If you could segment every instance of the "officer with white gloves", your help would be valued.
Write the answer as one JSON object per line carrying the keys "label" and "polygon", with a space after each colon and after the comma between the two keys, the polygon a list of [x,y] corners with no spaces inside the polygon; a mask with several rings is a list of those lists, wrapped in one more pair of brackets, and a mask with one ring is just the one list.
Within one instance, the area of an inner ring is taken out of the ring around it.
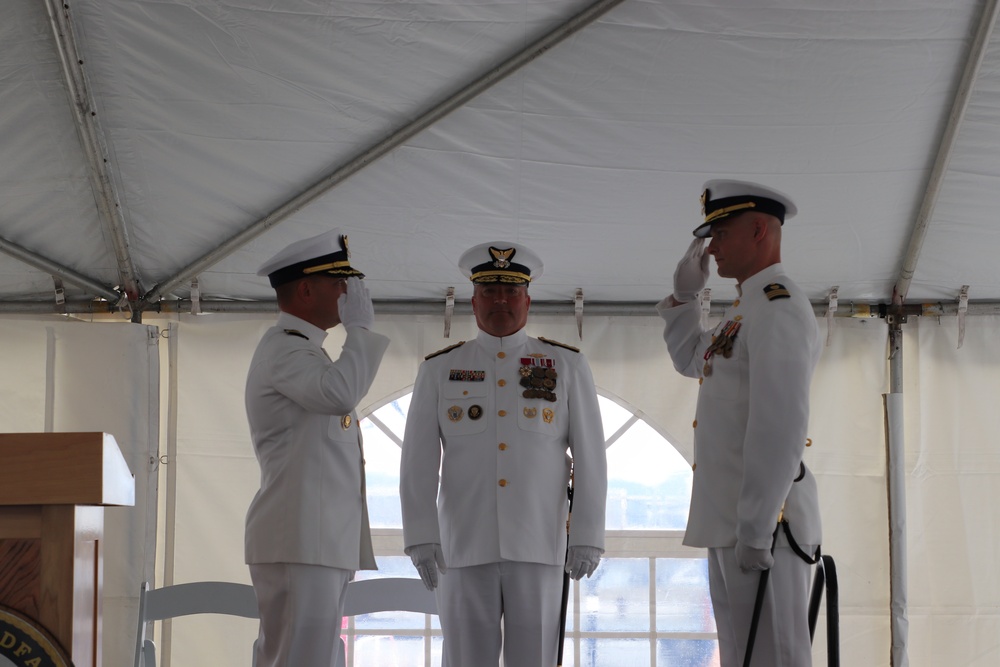
{"label": "officer with white gloves", "polygon": [[[452,667],[498,665],[501,652],[508,667],[551,667],[556,662],[563,572],[578,580],[595,572],[603,553],[607,470],[602,423],[591,371],[581,352],[551,340],[529,337],[524,330],[530,303],[527,284],[542,273],[542,261],[519,243],[495,242],[477,246],[464,253],[458,265],[475,286],[471,304],[479,329],[478,337],[429,355],[420,367],[408,413],[402,450],[400,491],[405,547],[427,588],[435,589],[444,639],[443,663]],[[573,510],[567,538],[567,491],[573,461]]]}
{"label": "officer with white gloves", "polygon": [[[289,245],[263,265],[257,275],[266,275],[275,291],[280,311],[276,325],[264,334],[253,357],[247,379],[245,399],[252,441],[261,471],[260,488],[251,503],[246,518],[245,553],[258,603],[261,624],[256,659],[257,667],[285,667],[289,665],[332,666],[340,649],[339,638],[346,587],[357,569],[375,569],[366,502],[363,447],[355,409],[372,384],[389,341],[371,330],[375,313],[361,272],[351,267],[347,238],[335,230]],[[322,347],[328,329],[343,323],[347,336],[340,357],[333,362]]]}
{"label": "officer with white gloves", "polygon": [[[759,184],[719,180],[706,183],[702,197],[704,222],[694,230],[695,238],[674,272],[674,292],[656,306],[665,323],[664,337],[676,371],[700,381],[694,426],[694,473],[691,504],[684,545],[708,548],[709,582],[718,632],[722,667],[743,666],[761,573],[770,569],[750,664],[769,667],[807,667],[812,664],[808,616],[810,563],[822,538],[815,480],[802,461],[807,438],[810,382],[821,351],[818,325],[808,298],[784,272],[779,249],[783,222],[797,212],[789,197]],[[714,257],[719,277],[736,279],[739,295],[717,326],[706,330],[702,326],[702,310],[697,298],[708,282],[710,257]],[[789,531],[776,530],[782,519]],[[703,239],[711,237],[706,251]]]}

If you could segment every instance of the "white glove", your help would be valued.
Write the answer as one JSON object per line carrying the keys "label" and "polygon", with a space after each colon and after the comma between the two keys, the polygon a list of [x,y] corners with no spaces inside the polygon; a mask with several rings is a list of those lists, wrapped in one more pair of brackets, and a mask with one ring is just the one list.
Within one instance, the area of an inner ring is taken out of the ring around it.
{"label": "white glove", "polygon": [[443,575],[447,570],[440,544],[432,543],[410,546],[405,552],[410,558],[416,568],[421,579],[428,590],[433,590],[437,587],[439,570]]}
{"label": "white glove", "polygon": [[736,560],[742,572],[746,573],[752,571],[761,571],[770,569],[774,563],[774,559],[770,549],[757,549],[748,547],[737,541],[735,548],[735,554]]}
{"label": "white glove", "polygon": [[684,255],[679,262],[673,276],[674,287],[673,298],[680,303],[685,303],[695,300],[697,294],[705,288],[709,275],[709,255],[704,251],[704,238],[695,238]]}
{"label": "white glove", "polygon": [[596,547],[577,545],[575,546],[570,546],[567,556],[565,570],[575,580],[580,580],[584,575],[589,578],[597,568],[600,561],[603,550]]}
{"label": "white glove", "polygon": [[357,327],[371,329],[374,323],[374,307],[368,290],[359,277],[349,277],[347,281],[347,292],[338,297],[338,311],[341,322],[345,328]]}

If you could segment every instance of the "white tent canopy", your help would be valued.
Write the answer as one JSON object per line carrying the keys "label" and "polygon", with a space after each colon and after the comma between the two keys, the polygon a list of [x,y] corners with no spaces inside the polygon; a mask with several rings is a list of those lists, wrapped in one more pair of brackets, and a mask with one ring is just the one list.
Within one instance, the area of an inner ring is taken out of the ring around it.
{"label": "white tent canopy", "polygon": [[[475,243],[502,237],[528,244],[545,259],[545,276],[532,290],[536,315],[531,324],[540,334],[573,339],[576,291],[584,295],[584,346],[600,386],[648,416],[687,455],[693,388],[672,374],[650,305],[662,297],[699,216],[698,196],[706,179],[728,177],[760,181],[792,194],[801,213],[786,224],[784,263],[823,314],[833,292],[838,304],[814,392],[814,440],[828,444],[810,455],[821,484],[830,552],[843,556],[847,583],[842,598],[854,664],[889,664],[887,468],[881,394],[903,407],[904,456],[889,460],[907,486],[909,610],[912,665],[992,665],[998,663],[1000,587],[991,560],[1000,545],[993,515],[1000,464],[991,452],[992,410],[984,403],[997,389],[1000,236],[991,222],[1000,206],[1000,56],[996,1],[724,0],[683,4],[666,0],[430,0],[332,2],[328,0],[4,0],[0,24],[0,130],[6,159],[0,162],[0,310],[5,364],[3,430],[107,430],[123,442],[140,486],[138,508],[122,515],[116,561],[128,574],[107,577],[106,661],[125,661],[138,579],[153,576],[153,544],[180,578],[244,577],[239,558],[246,475],[254,472],[242,419],[242,379],[253,343],[271,318],[273,293],[255,269],[284,244],[337,226],[345,231],[377,303],[378,327],[393,337],[391,356],[365,410],[408,388],[421,356],[448,342],[440,337],[446,290],[457,288],[456,340],[468,322],[461,305],[471,292],[454,267],[459,253]],[[219,558],[185,571],[184,538],[208,540],[207,531],[183,532],[197,510],[187,504],[208,469],[233,482],[236,498],[216,494]],[[182,468],[184,443],[231,443],[238,469],[199,468],[198,446]],[[179,503],[154,532],[157,484]],[[901,324],[902,352],[887,363],[889,330],[884,315]],[[715,278],[709,283],[715,303],[735,297],[732,282]],[[64,322],[65,313],[113,327]],[[156,461],[177,462],[169,479]]]}
{"label": "white tent canopy", "polygon": [[[698,218],[701,185],[707,179],[728,176],[763,181],[793,195],[801,212],[786,243],[786,263],[814,299],[823,300],[835,285],[842,300],[885,303],[902,280],[908,301],[955,301],[963,284],[974,300],[1000,300],[990,217],[997,207],[999,167],[992,158],[1000,144],[1000,53],[994,46],[995,2],[848,1],[822,6],[800,0],[696,3],[632,0],[589,3],[572,0],[480,2],[271,1],[7,0],[0,32],[0,130],[8,149],[0,170],[0,300],[54,306],[53,275],[60,278],[69,300],[128,297],[137,309],[188,296],[195,277],[202,299],[268,300],[271,294],[254,270],[284,243],[336,226],[348,232],[377,300],[439,300],[455,281],[454,258],[473,242],[500,235],[531,244],[547,260],[547,279],[535,299],[570,300],[578,287],[590,302],[658,300],[675,259]],[[710,285],[721,299],[733,289],[722,282]]]}

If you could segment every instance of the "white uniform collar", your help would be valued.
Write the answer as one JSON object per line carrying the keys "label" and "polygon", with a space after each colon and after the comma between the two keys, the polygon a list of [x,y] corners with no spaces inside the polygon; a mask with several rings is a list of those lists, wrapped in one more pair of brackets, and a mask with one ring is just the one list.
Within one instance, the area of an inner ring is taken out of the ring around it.
{"label": "white uniform collar", "polygon": [[737,292],[741,298],[743,294],[747,289],[753,289],[758,287],[762,288],[769,283],[774,282],[774,278],[779,275],[783,275],[784,271],[781,263],[776,263],[765,268],[745,280],[744,283],[737,285]]}
{"label": "white uniform collar", "polygon": [[528,338],[527,334],[523,328],[522,329],[506,337],[495,337],[480,330],[477,336],[477,343],[486,350],[492,352],[497,352],[503,350],[507,350],[521,346],[525,344]]}
{"label": "white uniform collar", "polygon": [[283,329],[289,329],[298,331],[307,337],[309,341],[321,347],[328,334],[327,331],[320,328],[300,318],[285,312],[281,311],[277,321],[276,326]]}

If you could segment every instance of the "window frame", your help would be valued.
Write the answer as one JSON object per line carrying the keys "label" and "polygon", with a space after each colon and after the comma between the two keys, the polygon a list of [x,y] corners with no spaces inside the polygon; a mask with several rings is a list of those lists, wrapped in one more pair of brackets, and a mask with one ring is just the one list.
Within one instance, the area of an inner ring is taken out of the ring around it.
{"label": "window frame", "polygon": [[[582,644],[585,639],[645,639],[649,641],[650,665],[656,665],[658,642],[662,640],[717,640],[716,632],[661,632],[656,628],[657,599],[655,568],[657,559],[707,559],[707,549],[688,547],[682,544],[684,530],[656,530],[606,530],[604,558],[647,559],[650,574],[648,595],[650,615],[648,631],[623,632],[619,631],[599,632],[581,630],[580,582],[573,581],[572,607],[569,611],[566,639],[570,641],[565,650],[573,650],[572,662],[566,664],[580,665]],[[424,666],[430,666],[432,657],[432,639],[441,637],[441,630],[429,615],[425,615],[422,631],[383,630],[358,628],[354,618],[348,618],[343,633],[348,644],[348,665],[354,664],[353,650],[355,638],[361,636],[389,635],[424,638]],[[643,422],[652,429],[670,446],[680,453],[662,429],[646,419],[643,413],[611,393],[598,388],[598,395],[612,402],[630,413],[623,423],[607,437],[605,444],[608,449],[616,444],[629,429],[639,422]],[[375,557],[404,557],[402,528],[373,528],[371,532]],[[362,416],[362,421],[368,420],[398,446],[402,447],[402,438],[393,433],[392,429],[373,413],[412,392],[412,385],[395,393],[370,409]]]}

